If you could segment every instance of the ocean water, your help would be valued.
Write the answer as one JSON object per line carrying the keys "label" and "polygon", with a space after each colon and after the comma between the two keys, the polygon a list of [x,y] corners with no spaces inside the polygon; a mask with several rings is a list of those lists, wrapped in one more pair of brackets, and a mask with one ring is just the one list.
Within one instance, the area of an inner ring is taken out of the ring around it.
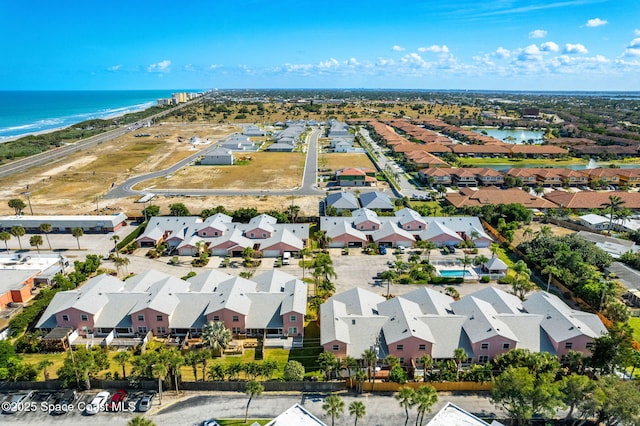
{"label": "ocean water", "polygon": [[192,92],[193,90],[147,90],[143,91],[0,91],[0,142],[7,139],[68,126],[86,120],[96,118],[104,118],[145,109],[156,104],[157,99],[170,97],[172,93],[183,91]]}

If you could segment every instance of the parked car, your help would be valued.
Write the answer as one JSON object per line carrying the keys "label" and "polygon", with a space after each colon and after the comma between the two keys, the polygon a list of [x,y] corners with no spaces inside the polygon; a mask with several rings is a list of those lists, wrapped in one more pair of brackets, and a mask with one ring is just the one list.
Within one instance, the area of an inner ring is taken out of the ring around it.
{"label": "parked car", "polygon": [[53,409],[52,414],[57,415],[66,414],[68,411],[70,406],[76,401],[77,397],[77,392],[74,390],[66,390],[55,397],[53,401],[54,411]]}
{"label": "parked car", "polygon": [[108,410],[113,411],[117,411],[122,409],[127,398],[127,394],[126,390],[120,389],[115,392],[112,396],[110,401],[107,407]]}
{"label": "parked car", "polygon": [[406,248],[403,246],[398,246],[398,249],[401,254],[404,254],[406,252]]}
{"label": "parked car", "polygon": [[207,420],[203,421],[202,426],[219,426],[219,423],[216,421],[212,419]]}
{"label": "parked car", "polygon": [[8,400],[3,403],[3,407],[2,412],[5,414],[12,414],[17,412],[21,410],[21,405],[24,404],[34,395],[35,391],[27,391],[29,392],[24,392],[12,395],[9,400]]}
{"label": "parked car", "polygon": [[379,254],[382,255],[386,255],[387,253],[387,251],[385,247],[380,247],[379,250]]}
{"label": "parked car", "polygon": [[151,407],[153,399],[155,395],[155,393],[148,393],[150,394],[145,394],[141,399],[138,405],[138,411],[143,412],[144,412],[148,411]]}
{"label": "parked car", "polygon": [[109,392],[103,391],[97,394],[90,403],[86,406],[85,411],[87,415],[94,415],[103,410],[108,402],[110,396]]}
{"label": "parked car", "polygon": [[453,246],[448,246],[447,249],[448,250],[450,254],[454,254],[456,251],[455,247]]}

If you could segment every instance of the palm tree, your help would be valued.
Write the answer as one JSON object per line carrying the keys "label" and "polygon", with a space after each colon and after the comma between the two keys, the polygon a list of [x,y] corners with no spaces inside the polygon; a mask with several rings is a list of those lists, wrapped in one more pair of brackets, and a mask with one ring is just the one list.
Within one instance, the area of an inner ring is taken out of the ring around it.
{"label": "palm tree", "polygon": [[609,235],[611,235],[612,228],[612,224],[614,216],[622,207],[626,203],[620,196],[610,195],[609,197],[609,201],[600,205],[606,209],[604,210],[609,210],[610,215],[609,225],[608,227],[609,231]]}
{"label": "palm tree", "polygon": [[351,370],[357,366],[357,362],[355,358],[352,357],[347,355],[348,356],[346,356],[340,360],[340,368],[342,368],[346,369],[348,373],[348,377],[351,378]]}
{"label": "palm tree", "polygon": [[125,366],[127,362],[131,359],[131,353],[127,351],[119,351],[113,358],[122,368],[122,372],[123,380],[127,379]]}
{"label": "palm tree", "polygon": [[539,186],[534,187],[533,190],[535,194],[535,195],[540,196],[544,194],[544,189],[543,187],[538,185]]}
{"label": "palm tree", "polygon": [[326,398],[324,403],[322,406],[323,410],[325,410],[327,414],[331,416],[331,425],[334,426],[335,418],[339,418],[344,411],[345,402],[336,394],[331,394]]}
{"label": "palm tree", "polygon": [[372,349],[367,349],[362,353],[362,358],[365,362],[367,366],[368,370],[368,375],[370,383],[374,376],[375,365],[377,360],[377,353]]}
{"label": "palm tree", "polygon": [[117,235],[113,235],[111,238],[111,239],[114,243],[114,251],[116,255],[116,257],[119,257],[118,242],[120,239],[121,238]]}
{"label": "palm tree", "polygon": [[449,286],[444,289],[444,294],[448,296],[454,298],[452,299],[458,300],[460,296],[458,290],[455,288],[451,286]]}
{"label": "palm tree", "polygon": [[302,262],[303,282],[305,278],[305,271],[306,267],[305,258],[307,256],[311,253],[311,251],[308,247],[304,247],[304,248],[300,250],[301,262]]}
{"label": "palm tree", "polygon": [[22,250],[21,242],[20,237],[24,236],[26,232],[25,229],[21,226],[15,226],[11,228],[10,233],[17,238],[18,238],[20,250]]}
{"label": "palm tree", "polygon": [[547,288],[546,291],[549,292],[550,288],[551,281],[553,276],[557,276],[560,272],[559,268],[553,265],[549,264],[541,271],[541,274],[547,274],[548,276]]}
{"label": "palm tree", "polygon": [[418,358],[418,362],[423,365],[424,371],[423,381],[426,382],[427,380],[427,370],[431,371],[433,367],[433,360],[430,354],[423,354]]}
{"label": "palm tree", "polygon": [[437,402],[438,398],[436,390],[430,385],[420,387],[415,393],[415,396],[413,402],[416,407],[417,411],[416,425],[422,425],[425,413],[430,412],[433,405]]}
{"label": "palm tree", "polygon": [[72,235],[76,238],[78,247],[78,250],[82,249],[80,247],[79,238],[84,235],[83,229],[78,227],[72,229]]}
{"label": "palm tree", "polygon": [[492,254],[492,258],[496,258],[495,257],[500,247],[498,243],[491,243],[490,246],[490,250]]}
{"label": "palm tree", "polygon": [[228,346],[232,339],[231,331],[226,328],[222,322],[218,321],[209,321],[203,328],[202,338],[205,344],[209,346],[215,356],[221,356],[223,350]]}
{"label": "palm tree", "polygon": [[385,271],[384,271],[380,274],[380,278],[387,281],[387,297],[391,296],[390,295],[390,286],[391,282],[397,278],[398,274],[394,271],[390,269]]}
{"label": "palm tree", "polygon": [[132,419],[128,421],[127,426],[155,426],[155,423],[151,420],[140,415],[133,417]]}
{"label": "palm tree", "polygon": [[159,399],[159,403],[162,404],[162,383],[165,379],[165,378],[168,373],[168,367],[164,364],[160,363],[152,364],[152,373],[154,377],[158,378]]}
{"label": "palm tree", "polygon": [[[188,352],[187,352],[184,357],[185,363],[186,364],[192,367],[193,372],[194,376],[194,381],[198,382],[197,381],[197,372],[198,368],[197,368],[200,361],[200,353],[201,352],[192,350]],[[203,379],[204,381],[204,376]]]}
{"label": "palm tree", "polygon": [[244,423],[246,424],[247,422],[249,406],[254,396],[259,396],[263,393],[264,389],[263,385],[253,379],[252,381],[248,381],[245,389],[245,393],[250,396],[246,406]]}
{"label": "palm tree", "polygon": [[171,373],[173,375],[175,388],[176,391],[176,395],[179,395],[179,389],[178,385],[180,376],[181,376],[180,372],[180,368],[184,363],[184,358],[180,352],[174,349],[173,348],[169,355],[168,361]]}
{"label": "palm tree", "polygon": [[0,231],[0,240],[3,241],[4,241],[7,253],[8,252],[9,252],[8,246],[8,242],[11,238],[12,234],[11,233],[6,231],[2,231],[1,233]]}
{"label": "palm tree", "polygon": [[427,261],[430,262],[430,255],[432,250],[436,248],[436,244],[433,242],[429,240],[421,240],[416,242],[416,246],[421,249],[425,250],[427,254]]}
{"label": "palm tree", "polygon": [[406,387],[401,387],[394,397],[399,403],[402,408],[404,408],[406,416],[405,422],[405,426],[407,425],[409,417],[409,410],[414,404],[415,392],[412,388]]}
{"label": "palm tree", "polygon": [[466,270],[468,265],[472,263],[472,261],[471,257],[465,254],[462,258],[457,258],[457,260],[462,262],[463,266],[463,276],[465,276],[467,272]]}
{"label": "palm tree", "polygon": [[38,362],[36,368],[43,371],[43,376],[45,381],[49,381],[49,373],[46,369],[54,364],[51,360],[47,359],[43,359],[42,361]]}
{"label": "palm tree", "polygon": [[530,276],[531,272],[528,267],[526,263],[522,260],[518,260],[514,265],[512,268],[516,274],[515,279],[516,281],[522,274]]}
{"label": "palm tree", "polygon": [[41,223],[39,227],[40,231],[44,233],[48,244],[49,250],[53,250],[52,249],[50,242],[48,238],[48,234],[50,233],[52,229],[52,225],[48,223]]}
{"label": "palm tree", "polygon": [[550,238],[553,234],[553,232],[550,226],[546,225],[542,225],[544,226],[541,226],[539,231],[536,232],[536,235],[541,237],[544,238]]}
{"label": "palm tree", "polygon": [[323,231],[318,231],[314,233],[314,236],[317,242],[319,247],[323,250],[327,248],[332,239]]}
{"label": "palm tree", "polygon": [[41,236],[39,235],[34,235],[30,237],[29,241],[31,246],[35,246],[37,249],[38,254],[40,254],[39,246],[43,244],[43,240]]}
{"label": "palm tree", "polygon": [[453,357],[454,361],[456,364],[456,381],[459,381],[459,374],[461,370],[462,364],[466,359],[467,361],[468,356],[466,352],[463,348],[457,348],[454,350]]}
{"label": "palm tree", "polygon": [[366,408],[364,404],[360,401],[354,401],[352,402],[351,402],[348,408],[349,412],[350,415],[355,417],[355,419],[354,426],[357,426],[358,419],[363,418],[366,414]]}

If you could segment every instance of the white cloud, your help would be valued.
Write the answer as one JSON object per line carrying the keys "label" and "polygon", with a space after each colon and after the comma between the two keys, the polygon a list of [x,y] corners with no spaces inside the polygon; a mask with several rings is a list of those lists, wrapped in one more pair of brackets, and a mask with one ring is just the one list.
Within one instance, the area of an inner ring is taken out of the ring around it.
{"label": "white cloud", "polygon": [[411,53],[409,54],[404,56],[401,60],[404,64],[421,67],[428,67],[429,63],[422,58],[419,54],[415,53]]}
{"label": "white cloud", "polygon": [[398,45],[394,45],[392,48],[392,50],[397,51],[404,51],[405,49],[405,48]]}
{"label": "white cloud", "polygon": [[529,38],[543,38],[547,35],[547,31],[545,30],[538,29],[531,31],[529,34]]}
{"label": "white cloud", "polygon": [[154,64],[150,64],[147,69],[148,72],[156,72],[165,73],[170,72],[170,68],[171,62],[170,60],[164,60]]}
{"label": "white cloud", "polygon": [[210,67],[210,69],[216,69],[222,67],[222,65],[220,64],[211,64]]}
{"label": "white cloud", "polygon": [[110,71],[117,71],[121,69],[122,67],[121,63],[116,65],[112,66],[107,69]]}
{"label": "white cloud", "polygon": [[540,45],[540,50],[546,52],[555,52],[559,51],[559,47],[555,42],[549,41],[550,42],[545,42]]}
{"label": "white cloud", "polygon": [[640,29],[635,29],[634,32],[634,34],[640,36]]}
{"label": "white cloud", "polygon": [[336,59],[332,58],[328,59],[330,60],[320,62],[318,66],[321,69],[326,69],[335,68],[339,66],[340,64]]}
{"label": "white cloud", "polygon": [[589,19],[586,24],[587,27],[597,27],[602,26],[608,24],[608,22],[607,20],[603,20],[599,18],[595,18],[593,19]]}
{"label": "white cloud", "polygon": [[564,47],[564,52],[570,54],[584,54],[588,53],[588,51],[584,45],[578,43],[576,44],[567,43]]}
{"label": "white cloud", "polygon": [[355,58],[351,57],[353,58],[349,58],[345,63],[350,66],[356,66],[360,65],[359,61]]}
{"label": "white cloud", "polygon": [[494,54],[498,57],[503,59],[507,58],[511,56],[511,51],[502,47],[498,47]]}
{"label": "white cloud", "polygon": [[449,48],[445,45],[440,46],[436,45],[432,45],[428,47],[422,47],[418,48],[419,53],[420,52],[426,52],[443,53],[447,53],[449,52]]}

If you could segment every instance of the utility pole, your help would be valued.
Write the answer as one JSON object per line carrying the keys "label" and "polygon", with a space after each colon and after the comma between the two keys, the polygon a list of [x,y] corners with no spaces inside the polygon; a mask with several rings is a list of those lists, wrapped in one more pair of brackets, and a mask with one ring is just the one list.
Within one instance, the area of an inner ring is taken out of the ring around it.
{"label": "utility pole", "polygon": [[32,209],[32,205],[30,199],[31,192],[24,192],[23,194],[26,196],[28,203],[31,215],[33,216],[34,214]]}

